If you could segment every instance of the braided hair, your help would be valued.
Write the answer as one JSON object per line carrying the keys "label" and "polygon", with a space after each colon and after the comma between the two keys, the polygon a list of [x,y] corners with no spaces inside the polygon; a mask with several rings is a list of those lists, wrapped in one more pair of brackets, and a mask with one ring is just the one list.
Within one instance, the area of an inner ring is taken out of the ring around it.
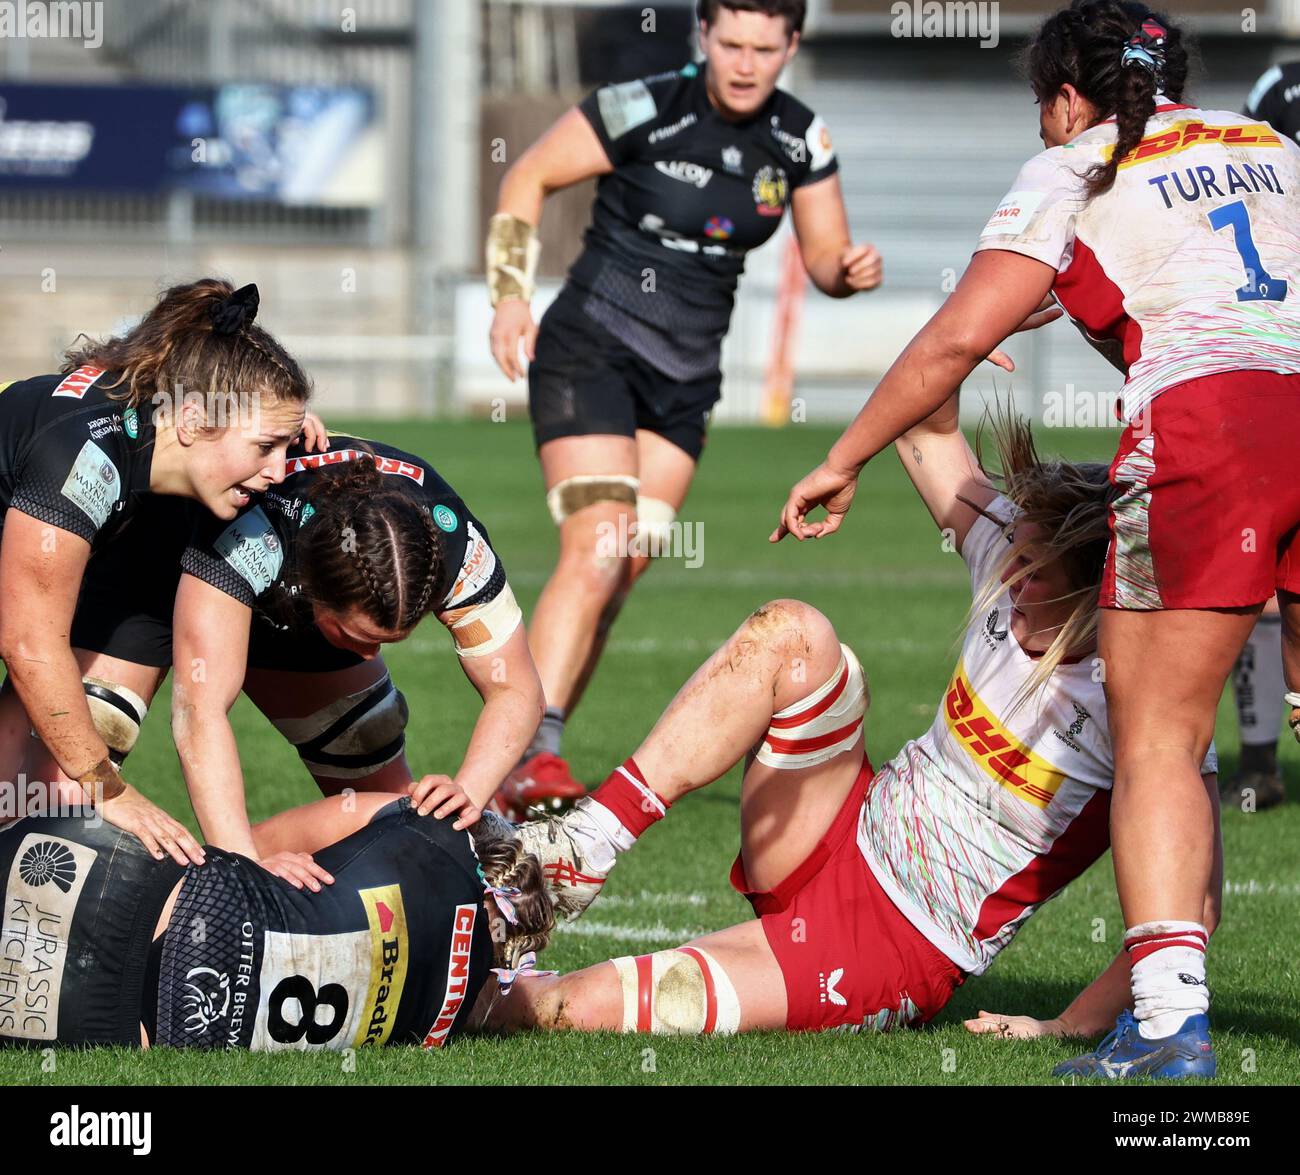
{"label": "braided hair", "polygon": [[442,536],[425,505],[379,472],[372,455],[321,470],[306,500],[311,509],[310,523],[303,528],[299,537],[302,584],[307,600],[339,614],[357,608],[378,627],[395,632],[409,632],[436,605],[435,594],[444,572],[445,550]]}
{"label": "braided hair", "polygon": [[469,830],[485,881],[495,887],[517,889],[519,894],[512,902],[518,925],[501,924],[505,934],[499,942],[494,932],[494,953],[497,966],[513,969],[527,952],[539,953],[546,947],[555,926],[555,910],[541,865],[536,855],[525,850],[513,833],[511,826],[488,815]]}
{"label": "braided hair", "polygon": [[1148,121],[1155,112],[1157,94],[1164,94],[1174,101],[1182,101],[1189,76],[1189,54],[1184,35],[1168,18],[1133,0],[1073,0],[1072,4],[1046,20],[1025,52],[1025,63],[1032,87],[1040,102],[1051,101],[1067,82],[1098,109],[1100,120],[1115,116],[1119,135],[1112,157],[1088,171],[1086,193],[1089,198],[1106,193],[1114,184],[1121,161],[1142,141]]}

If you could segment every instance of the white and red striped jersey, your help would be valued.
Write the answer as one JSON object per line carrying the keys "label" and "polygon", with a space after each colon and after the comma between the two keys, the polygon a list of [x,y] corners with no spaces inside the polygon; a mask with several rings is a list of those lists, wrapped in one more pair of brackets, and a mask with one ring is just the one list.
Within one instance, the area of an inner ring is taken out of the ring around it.
{"label": "white and red striped jersey", "polygon": [[982,233],[976,250],[1005,249],[1040,260],[1057,270],[1053,293],[1076,324],[1094,339],[1121,346],[1128,376],[1121,395],[1121,417],[1135,423],[1158,394],[1188,380],[1237,369],[1300,373],[1300,148],[1268,125],[1237,114],[1163,102],[1148,124],[1143,142],[1122,161],[1114,187],[1089,201],[1084,194],[1086,172],[1112,156],[1117,133],[1114,119],[1093,127],[1065,146],[1049,149],[1030,160]]}
{"label": "white and red striped jersey", "polygon": [[[872,872],[895,904],[929,941],[967,972],[982,973],[1035,909],[1089,867],[1108,848],[1110,791],[1114,767],[1100,664],[1093,656],[1058,666],[1043,689],[1012,710],[1037,663],[1010,632],[1011,598],[1005,589],[986,615],[971,625],[933,726],[877,771],[864,801],[857,842]],[[1007,550],[1003,529],[981,517],[968,532],[962,551],[976,592]],[[1000,496],[989,507],[990,514],[1011,521],[1016,508]],[[1213,746],[1201,770],[1218,771]]]}

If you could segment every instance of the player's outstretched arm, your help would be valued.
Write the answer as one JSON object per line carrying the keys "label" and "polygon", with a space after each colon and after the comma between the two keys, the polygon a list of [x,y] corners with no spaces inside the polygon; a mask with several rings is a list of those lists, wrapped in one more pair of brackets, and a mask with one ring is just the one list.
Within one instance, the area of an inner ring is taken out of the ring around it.
{"label": "player's outstretched arm", "polygon": [[[977,1034],[990,1033],[1017,1040],[1045,1036],[1093,1038],[1111,1030],[1121,1011],[1132,1008],[1131,967],[1127,951],[1122,947],[1108,967],[1073,1000],[1056,1018],[1039,1020],[1026,1016],[980,1011],[977,1017],[963,1022],[967,1030]],[[1213,808],[1215,832],[1214,865],[1204,904],[1202,923],[1211,935],[1220,920],[1223,870],[1223,855],[1219,821],[1218,775],[1212,772],[1201,775]]]}

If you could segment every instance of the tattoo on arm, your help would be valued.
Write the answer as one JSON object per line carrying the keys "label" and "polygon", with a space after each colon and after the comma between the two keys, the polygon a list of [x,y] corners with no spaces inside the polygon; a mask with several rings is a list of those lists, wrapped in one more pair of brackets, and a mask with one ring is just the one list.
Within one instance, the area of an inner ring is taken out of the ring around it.
{"label": "tattoo on arm", "polygon": [[923,462],[922,454],[918,447],[915,444],[912,448],[912,455],[916,464],[921,465]]}

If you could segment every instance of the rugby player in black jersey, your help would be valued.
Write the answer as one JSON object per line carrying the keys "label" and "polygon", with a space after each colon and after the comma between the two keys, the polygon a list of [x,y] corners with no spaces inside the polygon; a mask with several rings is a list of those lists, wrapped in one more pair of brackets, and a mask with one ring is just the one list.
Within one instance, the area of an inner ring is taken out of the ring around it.
{"label": "rugby player in black jersey", "polygon": [[316,1050],[406,1044],[442,1047],[465,1026],[493,965],[507,969],[502,987],[544,947],[555,919],[538,863],[495,818],[484,819],[467,834],[446,820],[418,815],[410,798],[371,794],[322,800],[278,815],[255,829],[257,845],[267,856],[290,847],[314,850],[337,878],[323,893],[304,893],[246,858],[210,846],[204,865],[185,867],[149,856],[132,835],[80,816],[30,817],[0,828],[0,1045],[159,1045],[213,1049]]}
{"label": "rugby player in black jersey", "polygon": [[[187,830],[122,779],[87,699],[100,687],[84,679],[68,636],[90,556],[110,551],[141,524],[139,516],[151,500],[186,500],[219,519],[233,519],[255,494],[284,479],[286,449],[302,431],[310,384],[294,359],[254,321],[259,298],[253,285],[236,291],[228,282],[206,279],[169,289],[132,330],[103,342],[86,340],[69,352],[60,373],[0,385],[0,512],[4,513],[0,558],[0,652],[9,673],[0,702],[0,813],[12,814],[29,806],[32,796],[17,794],[17,777],[34,731],[66,777],[73,796],[94,795],[108,821],[139,836],[150,852],[180,861],[202,861],[202,849]],[[115,585],[119,598],[141,589],[130,578]]]}
{"label": "rugby player in black jersey", "polygon": [[[529,640],[545,689],[547,714],[513,782],[521,797],[582,794],[558,753],[564,721],[578,702],[631,585],[656,553],[667,553],[675,518],[693,479],[711,408],[721,395],[720,354],[746,254],[773,236],[788,208],[808,276],[821,291],[838,299],[879,285],[882,262],[872,246],[852,244],[830,136],[820,117],[776,86],[779,74],[797,50],[806,7],[802,0],[700,0],[701,61],[677,72],[601,88],[564,116],[514,164],[503,179],[487,245],[488,278],[496,311],[491,334],[492,354],[511,380],[522,374],[521,347],[528,360],[530,410],[551,512],[560,530],[560,557],[529,624]],[[544,196],[592,177],[601,177],[583,252],[538,328],[529,311]],[[609,535],[636,536],[608,551]]]}
{"label": "rugby player in black jersey", "polygon": [[[332,877],[306,855],[288,851],[269,857],[257,853],[247,812],[244,777],[228,712],[242,690],[296,749],[324,794],[415,789],[405,753],[406,704],[379,653],[383,644],[404,640],[430,611],[449,629],[463,670],[484,704],[455,776],[424,775],[415,800],[422,812],[458,813],[457,826],[472,824],[520,756],[542,713],[542,695],[518,607],[486,528],[427,461],[386,444],[330,433],[328,453],[290,449],[284,481],[230,521],[200,518],[193,530],[156,516],[153,525],[92,566],[72,634],[91,676],[114,687],[98,716],[105,727],[130,728],[120,751],[126,752],[169,665],[179,666],[173,685],[173,734],[199,824],[208,843],[249,857],[296,885],[317,890]],[[117,585],[131,574],[150,586],[125,596]],[[29,761],[28,772],[39,779],[50,765]]]}

